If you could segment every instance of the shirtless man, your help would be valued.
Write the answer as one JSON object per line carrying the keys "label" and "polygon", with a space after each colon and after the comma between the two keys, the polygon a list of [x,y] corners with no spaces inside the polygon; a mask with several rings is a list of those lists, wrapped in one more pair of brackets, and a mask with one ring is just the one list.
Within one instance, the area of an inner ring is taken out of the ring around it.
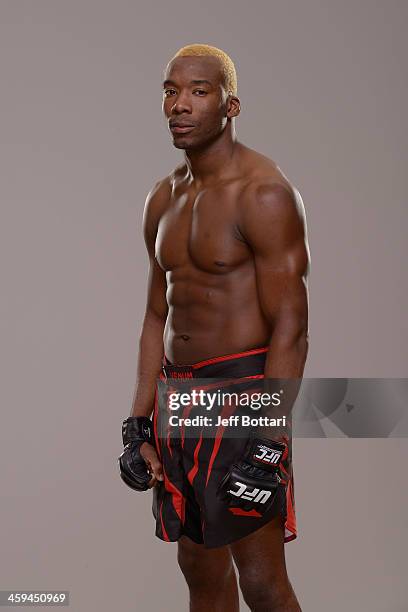
{"label": "shirtless man", "polygon": [[[163,86],[163,109],[175,147],[184,150],[184,162],[152,189],[147,198],[144,217],[144,232],[150,263],[147,305],[140,341],[137,379],[131,415],[122,425],[125,450],[120,459],[121,477],[136,491],[153,487],[156,535],[166,541],[178,541],[178,561],[190,591],[190,611],[239,611],[237,581],[232,559],[237,567],[243,597],[253,612],[293,612],[301,610],[286,573],[284,543],[297,537],[292,473],[286,472],[283,503],[275,504],[273,512],[264,514],[254,503],[250,512],[232,497],[234,471],[227,476],[230,503],[218,495],[221,479],[248,451],[227,441],[215,450],[214,439],[198,443],[189,451],[175,445],[171,454],[156,432],[155,397],[156,381],[163,369],[167,377],[182,372],[202,378],[218,376],[220,365],[233,376],[262,375],[270,379],[301,379],[308,347],[307,273],[309,260],[303,205],[300,196],[273,161],[236,141],[234,122],[240,111],[234,63],[223,51],[206,45],[190,45],[181,49],[167,66]],[[272,451],[280,453],[275,431],[269,437]],[[277,475],[261,471],[266,480],[252,482],[253,490],[260,484]]]}

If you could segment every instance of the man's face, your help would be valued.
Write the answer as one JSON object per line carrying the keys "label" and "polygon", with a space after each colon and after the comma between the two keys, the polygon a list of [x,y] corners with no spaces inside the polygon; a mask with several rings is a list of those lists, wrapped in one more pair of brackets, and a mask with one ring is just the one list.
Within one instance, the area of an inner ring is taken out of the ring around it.
{"label": "man's face", "polygon": [[198,149],[208,144],[217,138],[223,130],[228,120],[228,96],[223,83],[221,68],[217,59],[213,57],[201,56],[177,57],[169,63],[165,72],[163,87],[163,111],[168,121],[169,129],[172,135],[174,146],[180,149]]}

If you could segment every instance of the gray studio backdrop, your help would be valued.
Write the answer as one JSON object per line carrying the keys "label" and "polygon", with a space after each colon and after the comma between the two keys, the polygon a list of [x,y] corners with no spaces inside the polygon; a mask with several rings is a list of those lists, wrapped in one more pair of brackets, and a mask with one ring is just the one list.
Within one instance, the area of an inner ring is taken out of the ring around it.
{"label": "gray studio backdrop", "polygon": [[[71,609],[77,612],[187,610],[187,591],[176,563],[176,546],[154,539],[149,495],[134,495],[118,479],[116,461],[121,446],[120,424],[129,411],[134,382],[138,335],[144,307],[147,264],[141,233],[143,200],[154,181],[168,173],[181,157],[172,147],[161,115],[161,69],[178,47],[191,42],[207,42],[224,48],[236,62],[243,111],[237,123],[239,139],[276,160],[303,195],[307,211],[312,258],[310,287],[311,345],[306,374],[317,377],[407,377],[407,214],[406,197],[408,97],[406,75],[408,5],[406,1],[216,2],[140,2],[128,0],[0,0],[1,143],[1,286],[2,410],[0,450],[1,480],[1,589],[59,589],[71,591]],[[406,574],[407,520],[404,469],[408,456],[406,439],[300,439],[295,441],[295,474],[299,538],[286,546],[290,575],[305,612],[343,611],[400,612],[408,609]]]}

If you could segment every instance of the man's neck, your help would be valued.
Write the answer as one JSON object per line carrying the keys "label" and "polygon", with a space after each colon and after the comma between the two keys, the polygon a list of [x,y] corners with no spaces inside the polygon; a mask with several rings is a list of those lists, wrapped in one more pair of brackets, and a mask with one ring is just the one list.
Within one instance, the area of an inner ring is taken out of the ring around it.
{"label": "man's neck", "polygon": [[235,135],[225,129],[220,138],[204,148],[199,150],[185,150],[185,158],[189,173],[193,182],[199,189],[216,184],[221,181],[232,177],[236,175],[238,166],[237,151],[240,146],[236,139]]}

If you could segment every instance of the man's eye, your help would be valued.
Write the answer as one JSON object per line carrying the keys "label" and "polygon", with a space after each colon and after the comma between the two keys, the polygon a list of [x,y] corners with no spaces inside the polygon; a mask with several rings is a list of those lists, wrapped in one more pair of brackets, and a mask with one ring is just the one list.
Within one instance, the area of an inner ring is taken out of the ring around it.
{"label": "man's eye", "polygon": [[207,93],[206,91],[201,89],[194,90],[194,94],[202,95],[206,95]]}
{"label": "man's eye", "polygon": [[165,97],[169,97],[169,96],[174,94],[175,92],[175,90],[173,89],[168,89],[164,90],[164,93]]}

